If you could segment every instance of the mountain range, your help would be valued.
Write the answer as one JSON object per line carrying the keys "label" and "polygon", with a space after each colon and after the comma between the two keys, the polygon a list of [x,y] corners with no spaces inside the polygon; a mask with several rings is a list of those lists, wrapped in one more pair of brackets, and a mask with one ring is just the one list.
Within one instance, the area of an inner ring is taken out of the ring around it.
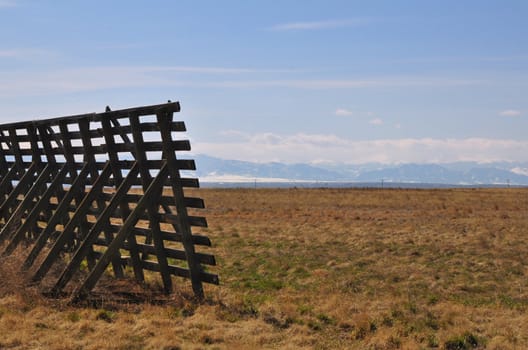
{"label": "mountain range", "polygon": [[276,162],[264,163],[222,159],[204,155],[196,155],[192,158],[196,161],[197,167],[196,174],[202,182],[251,182],[255,181],[282,182],[294,182],[298,181],[313,182],[355,182],[418,183],[464,185],[528,185],[528,162],[496,162],[490,163],[462,162],[435,164],[381,164],[377,163],[359,164],[338,163],[288,164]]}

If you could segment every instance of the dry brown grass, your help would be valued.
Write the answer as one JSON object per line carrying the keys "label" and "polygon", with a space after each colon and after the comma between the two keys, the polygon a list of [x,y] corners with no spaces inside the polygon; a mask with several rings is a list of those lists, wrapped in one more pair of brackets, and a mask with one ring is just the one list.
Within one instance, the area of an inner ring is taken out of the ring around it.
{"label": "dry brown grass", "polygon": [[212,239],[219,266],[213,270],[221,276],[221,287],[206,286],[207,301],[195,303],[190,296],[188,281],[176,280],[181,289],[158,305],[152,302],[158,296],[146,294],[147,302],[126,305],[113,303],[111,294],[104,296],[97,307],[69,307],[65,302],[43,298],[34,290],[25,288],[16,266],[2,266],[0,294],[0,349],[203,349],[241,349],[262,348],[311,349],[358,348],[385,349],[470,348],[515,349],[528,348],[528,271],[526,259],[528,251],[528,189],[467,189],[445,190],[287,189],[201,190],[196,194],[204,198],[208,207],[205,211],[210,227],[205,233]]}

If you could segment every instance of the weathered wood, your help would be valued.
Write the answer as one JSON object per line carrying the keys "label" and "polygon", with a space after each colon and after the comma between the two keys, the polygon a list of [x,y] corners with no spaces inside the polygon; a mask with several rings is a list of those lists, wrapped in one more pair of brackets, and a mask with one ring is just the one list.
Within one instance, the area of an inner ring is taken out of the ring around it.
{"label": "weathered wood", "polygon": [[[146,242],[150,244],[150,238],[152,238],[154,242],[154,248],[158,261],[165,292],[169,292],[172,291],[172,282],[168,268],[168,263],[166,253],[165,253],[163,240],[161,237],[161,232],[159,220],[158,209],[159,203],[153,202],[147,206],[147,212],[151,234],[146,237]],[[138,115],[131,115],[130,120],[136,156],[140,169],[143,191],[146,192],[153,180],[149,170],[143,165],[147,159],[146,154],[147,149],[140,129],[140,123]],[[162,184],[156,197],[161,197],[162,193]],[[147,258],[147,252],[143,252],[143,261]]]}
{"label": "weathered wood", "polygon": [[[90,135],[90,121],[87,119],[81,119],[78,124],[79,130],[81,133],[81,138],[84,150],[83,157],[84,161],[90,163],[95,163],[96,159],[94,149]],[[80,237],[77,237],[77,241],[79,241],[88,234],[90,228],[87,222],[85,213],[81,213],[82,217],[79,225],[81,233]],[[88,267],[92,268],[95,264],[94,250],[91,246],[87,255]],[[96,179],[93,183],[99,180],[98,175],[99,175],[97,169],[92,168],[91,175],[92,180]],[[97,205],[100,208],[104,207],[104,202],[99,198],[96,199]],[[73,250],[76,243],[75,238],[72,236],[69,240],[71,243],[71,247]],[[74,147],[71,147],[72,153],[74,153]],[[104,187],[104,181],[102,185]]]}
{"label": "weathered wood", "polygon": [[[17,197],[27,191],[28,187],[30,187],[36,177],[36,173],[40,166],[40,163],[33,163],[20,179],[19,183],[15,187],[10,193],[0,207],[0,218],[8,220],[13,210],[17,205]],[[0,242],[2,241],[2,237],[0,237]]]}
{"label": "weathered wood", "polygon": [[[111,264],[116,277],[125,277],[124,264],[132,267],[136,280],[144,281],[144,269],[159,273],[166,293],[172,290],[173,276],[189,278],[196,297],[203,298],[202,282],[218,284],[218,275],[203,271],[202,265],[216,265],[214,255],[195,251],[194,245],[211,246],[211,242],[207,236],[192,234],[191,226],[206,227],[207,223],[204,217],[187,214],[187,208],[203,209],[205,205],[201,198],[184,196],[184,187],[199,188],[198,179],[180,176],[180,171],[197,169],[193,159],[178,159],[176,153],[190,151],[190,142],[173,138],[174,133],[187,131],[182,121],[173,121],[173,113],[180,111],[179,102],[165,104],[70,116],[42,120],[26,121],[0,125],[0,241],[7,242],[0,250],[4,259],[24,241],[29,250],[21,269],[30,269],[40,255],[44,255],[33,273],[33,281],[38,283],[45,277],[56,262],[65,258],[66,265],[52,290],[58,294],[68,285],[84,259],[88,262],[89,275],[81,284],[74,286],[77,297],[82,297],[94,287],[104,270]],[[185,261],[188,268],[171,265],[172,259]]]}
{"label": "weathered wood", "polygon": [[22,223],[21,221],[25,212],[29,210],[33,206],[33,202],[37,195],[41,190],[41,188],[48,180],[53,170],[54,166],[51,164],[47,164],[41,172],[31,188],[30,189],[14,211],[8,220],[5,226],[1,229],[0,234],[0,241],[11,238],[16,231]]}
{"label": "weathered wood", "polygon": [[[186,261],[185,251],[172,248],[164,248],[165,255],[169,258]],[[216,261],[213,255],[201,253],[196,253],[196,257],[200,263],[208,265],[214,266],[216,265]],[[156,255],[156,248],[150,244],[146,244],[138,243],[137,246],[138,250],[143,253],[147,253],[151,255]],[[95,245],[107,247],[108,245],[104,239],[98,238],[94,242]],[[125,242],[122,248],[127,250],[129,247],[127,242]],[[134,233],[134,230],[131,231]]]}
{"label": "weathered wood", "polygon": [[130,234],[130,230],[136,223],[141,212],[144,211],[148,204],[159,191],[163,183],[163,178],[167,176],[168,169],[164,165],[154,180],[152,181],[144,195],[130,214],[118,233],[101,258],[77,291],[74,298],[77,299],[81,298],[91,291],[108,265],[112,257],[119,249]]}
{"label": "weathered wood", "polygon": [[41,149],[39,148],[38,143],[38,139],[35,127],[34,125],[29,125],[27,129],[27,132],[29,137],[31,154],[32,156],[32,161],[37,163],[41,163],[42,162],[41,155],[43,153]]}
{"label": "weathered wood", "polygon": [[14,235],[10,240],[9,245],[5,248],[4,254],[8,254],[13,251],[24,236],[30,229],[32,225],[34,225],[41,211],[43,211],[49,204],[50,199],[57,190],[61,185],[62,181],[66,174],[69,170],[67,165],[64,165],[48,188],[42,196],[25,219],[24,223],[19,227],[17,231]]}
{"label": "weathered wood", "polygon": [[4,148],[1,142],[5,142],[5,138],[4,131],[0,129],[0,177],[3,177],[9,170],[6,159],[6,154],[4,150]]}
{"label": "weathered wood", "polygon": [[[188,278],[190,278],[189,270],[178,266],[169,265],[169,269],[172,275]],[[219,280],[217,275],[206,272],[202,272],[200,276],[201,280],[204,282],[217,285],[219,284]],[[159,271],[159,265],[153,262],[149,261],[142,261],[143,267],[148,270],[155,271]]]}
{"label": "weathered wood", "polygon": [[15,162],[19,163],[19,164],[23,162],[22,154],[21,153],[20,149],[19,142],[24,141],[29,141],[29,138],[17,137],[16,128],[13,126],[8,126],[7,128],[9,135],[10,146],[12,153],[14,156]]}
{"label": "weathered wood", "polygon": [[[59,130],[63,139],[61,140],[63,155],[68,165],[70,172],[71,179],[76,179],[77,173],[75,167],[75,157],[72,151],[72,146],[71,139],[68,135],[68,124],[64,121],[59,121]],[[86,186],[84,184],[81,186],[77,186],[74,188],[73,187],[69,190],[73,193],[76,205],[79,205],[82,200],[84,196]],[[80,230],[83,235],[87,233],[89,229],[89,226],[85,218],[81,223]],[[63,226],[65,226],[69,217],[64,215],[60,218]],[[73,247],[75,244],[75,239],[72,237],[70,240],[70,245]],[[90,263],[92,266],[94,263],[92,257],[89,257]],[[68,199],[68,203],[70,203],[72,199]],[[93,183],[93,181],[89,181],[91,182],[86,183]],[[94,164],[93,162],[89,164]],[[63,182],[67,183],[65,180]],[[86,129],[84,132],[86,133]],[[63,198],[61,202],[64,200]],[[84,163],[83,168],[84,170]]]}
{"label": "weathered wood", "polygon": [[13,190],[12,181],[17,177],[19,172],[19,168],[17,164],[13,164],[9,170],[0,183],[0,194],[2,195],[3,199],[0,204],[0,207],[4,203],[6,198],[8,197],[10,192]]}
{"label": "weathered wood", "polygon": [[46,227],[39,236],[30,253],[23,264],[23,268],[27,269],[32,266],[35,260],[43,248],[53,232],[55,231],[55,227],[67,216],[68,212],[67,210],[69,205],[80,188],[84,186],[84,182],[91,169],[91,164],[86,163],[69,190],[57,208],[54,214],[50,219]]}
{"label": "weathered wood", "polygon": [[[160,234],[164,241],[175,242],[182,242],[182,234],[178,232],[161,231]],[[210,239],[206,236],[199,235],[193,234],[192,236],[192,240],[195,245],[209,246],[210,247],[212,243],[211,243]],[[136,227],[132,229],[134,234],[141,236],[145,236],[145,237],[149,235],[149,229]],[[110,229],[116,232],[121,228],[117,225],[110,225]]]}
{"label": "weathered wood", "polygon": [[[53,295],[59,293],[69,281],[73,275],[79,268],[82,261],[90,251],[91,248],[97,239],[99,235],[106,227],[109,223],[110,216],[113,211],[122,201],[123,196],[129,189],[131,185],[130,179],[137,176],[139,171],[138,167],[133,167],[131,171],[126,178],[121,184],[117,190],[112,200],[106,208],[93,226],[90,231],[74,254],[71,260],[62,273],[52,290]],[[109,246],[114,242],[114,238],[112,234],[112,240],[108,241]],[[114,261],[116,255],[112,253],[110,260]],[[94,266],[98,266],[99,262]]]}
{"label": "weathered wood", "polygon": [[[191,216],[187,215],[187,220],[186,220],[190,226],[205,227],[207,227],[207,222],[205,218],[203,217]],[[177,224],[183,220],[183,219],[176,215],[168,214],[160,214],[160,215],[166,223]]]}
{"label": "weathered wood", "polygon": [[97,197],[101,191],[107,178],[111,175],[111,167],[108,165],[97,179],[88,193],[83,199],[75,213],[54,243],[46,258],[32,277],[32,281],[35,282],[40,281],[45,275],[59,256],[68,239],[70,239],[74,232],[74,230],[85,217],[85,211]]}
{"label": "weathered wood", "polygon": [[189,268],[192,287],[195,294],[198,298],[204,298],[203,289],[201,281],[201,275],[203,271],[201,265],[196,261],[194,245],[192,241],[192,231],[188,219],[187,208],[185,207],[183,198],[185,198],[180,180],[181,176],[178,170],[176,154],[170,146],[171,135],[169,127],[172,121],[172,111],[166,110],[162,110],[157,113],[157,119],[160,129],[161,137],[164,144],[164,155],[166,158],[169,169],[169,173],[172,183],[172,191],[175,198],[176,206],[178,217],[177,226],[182,234],[182,243],[187,254],[187,261]]}
{"label": "weathered wood", "polygon": [[[103,133],[107,147],[110,166],[111,167],[113,176],[116,182],[122,184],[123,178],[120,167],[119,169],[116,164],[118,160],[117,152],[115,149],[115,143],[113,135],[110,134],[111,125],[108,119],[102,119]],[[112,259],[112,265],[114,273],[117,278],[121,278],[124,276],[120,258],[121,257],[116,255]],[[108,226],[110,223],[109,219],[105,220],[103,229],[106,241],[110,244],[114,237],[112,232],[108,230]],[[121,194],[119,206],[125,218],[129,210],[128,203],[122,196]],[[137,268],[135,270],[136,277],[139,281],[143,281],[144,277],[141,269]],[[103,204],[105,203],[104,199],[99,196],[98,199],[98,204],[99,208],[103,208]],[[133,246],[131,249],[131,254],[134,258],[138,259],[137,251]],[[103,213],[99,218],[98,216],[98,222],[102,220]],[[115,196],[111,199],[115,201]],[[105,211],[109,208],[107,207]],[[91,232],[87,235],[91,234]]]}

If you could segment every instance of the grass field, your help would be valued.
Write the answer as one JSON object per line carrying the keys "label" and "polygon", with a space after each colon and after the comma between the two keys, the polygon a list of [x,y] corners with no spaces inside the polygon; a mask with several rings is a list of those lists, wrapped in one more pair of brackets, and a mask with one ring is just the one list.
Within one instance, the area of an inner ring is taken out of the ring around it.
{"label": "grass field", "polygon": [[[14,257],[0,267],[0,349],[250,349],[254,348],[317,349],[475,349],[528,349],[528,189],[446,189],[438,190],[358,189],[200,189],[198,195],[204,198],[208,209],[200,212],[207,217],[210,227],[204,232],[211,238],[218,265],[214,270],[220,275],[221,286],[205,286],[207,298],[202,304],[191,300],[189,281],[176,279],[179,290],[162,302],[116,304],[110,299],[102,300],[99,307],[72,307],[62,300],[45,299],[35,290],[25,287]],[[116,282],[130,288],[142,290],[130,282]]]}

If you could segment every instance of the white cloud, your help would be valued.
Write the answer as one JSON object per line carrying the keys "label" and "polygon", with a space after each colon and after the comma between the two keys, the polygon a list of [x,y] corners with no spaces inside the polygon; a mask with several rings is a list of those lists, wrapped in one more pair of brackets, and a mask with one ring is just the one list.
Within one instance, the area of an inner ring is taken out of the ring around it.
{"label": "white cloud", "polygon": [[45,56],[55,56],[57,53],[47,50],[39,49],[17,48],[11,49],[0,49],[0,58],[9,58],[24,59],[41,58]]}
{"label": "white cloud", "polygon": [[249,139],[250,137],[248,134],[241,131],[235,130],[223,130],[218,133],[218,134],[225,137],[242,139],[245,138]]}
{"label": "white cloud", "polygon": [[342,108],[338,108],[337,110],[336,108],[335,115],[338,116],[352,116],[354,113],[352,111]]}
{"label": "white cloud", "polygon": [[345,27],[357,26],[367,24],[373,20],[365,18],[355,18],[357,19],[333,20],[316,21],[298,22],[293,22],[280,24],[272,26],[270,29],[276,31],[287,31],[310,30],[331,29]]}
{"label": "white cloud", "polygon": [[374,118],[369,121],[370,124],[375,125],[382,125],[384,121],[379,118]]}
{"label": "white cloud", "polygon": [[379,162],[384,163],[440,163],[460,161],[490,162],[495,161],[524,161],[528,150],[528,141],[501,139],[470,138],[464,139],[443,139],[421,138],[366,140],[361,141],[342,138],[335,135],[313,134],[300,133],[291,135],[281,135],[269,133],[255,134],[248,134],[240,133],[240,137],[232,137],[229,142],[221,142],[213,143],[193,141],[193,150],[197,153],[201,153],[228,159],[234,159],[263,162],[278,161],[294,163],[299,162],[316,162],[327,161],[357,163]]}
{"label": "white cloud", "polygon": [[318,90],[325,89],[346,89],[369,88],[396,87],[431,87],[479,85],[484,82],[481,80],[472,80],[440,78],[435,77],[427,78],[401,77],[387,77],[385,78],[347,79],[294,79],[272,80],[239,80],[206,82],[196,83],[195,86],[217,88],[265,88],[272,87],[285,88],[308,89]]}
{"label": "white cloud", "polygon": [[504,110],[499,113],[500,116],[513,117],[519,116],[521,115],[521,111],[517,110],[510,109],[508,110]]}
{"label": "white cloud", "polygon": [[12,7],[17,6],[17,2],[14,0],[0,0],[0,8],[5,7]]}
{"label": "white cloud", "polygon": [[17,57],[21,55],[15,50],[0,50],[0,57]]}
{"label": "white cloud", "polygon": [[238,68],[215,67],[193,66],[164,66],[150,67],[137,67],[139,68],[152,71],[163,71],[187,73],[193,73],[216,74],[232,74],[255,73],[279,73],[290,72],[291,70],[260,69]]}
{"label": "white cloud", "polygon": [[[42,72],[28,71],[0,71],[0,97],[39,95],[108,89],[142,87],[182,87],[205,88],[268,88],[317,89],[344,89],[390,87],[454,86],[478,84],[482,81],[430,77],[432,78],[399,77],[333,80],[317,79],[249,80],[245,79],[231,80],[221,80],[218,75],[230,75],[269,72],[282,72],[278,70],[256,70],[243,68],[174,66],[104,66],[100,67],[92,67],[50,70]],[[4,56],[20,55],[22,51],[9,51],[3,51]],[[199,77],[195,75],[200,73],[205,77]]]}
{"label": "white cloud", "polygon": [[528,176],[528,169],[526,168],[515,167],[515,168],[510,169],[510,171],[516,174]]}
{"label": "white cloud", "polygon": [[406,58],[394,60],[394,62],[401,63],[446,63],[469,62],[473,63],[476,62],[497,62],[520,61],[524,61],[528,59],[528,55],[509,55],[505,56],[438,56],[420,57]]}
{"label": "white cloud", "polygon": [[[93,67],[53,70],[42,72],[12,71],[0,73],[0,97],[4,96],[8,97],[22,95],[20,96],[75,92],[117,88],[140,87],[185,86],[201,86],[192,79],[187,81],[182,79],[181,74],[189,73],[194,74],[207,74],[211,75],[222,74],[235,74],[248,73],[257,71],[243,68],[173,66],[104,66],[102,67]],[[38,53],[30,50],[5,50],[0,52],[0,57],[22,57],[27,53]],[[203,86],[208,86],[207,82]]]}

